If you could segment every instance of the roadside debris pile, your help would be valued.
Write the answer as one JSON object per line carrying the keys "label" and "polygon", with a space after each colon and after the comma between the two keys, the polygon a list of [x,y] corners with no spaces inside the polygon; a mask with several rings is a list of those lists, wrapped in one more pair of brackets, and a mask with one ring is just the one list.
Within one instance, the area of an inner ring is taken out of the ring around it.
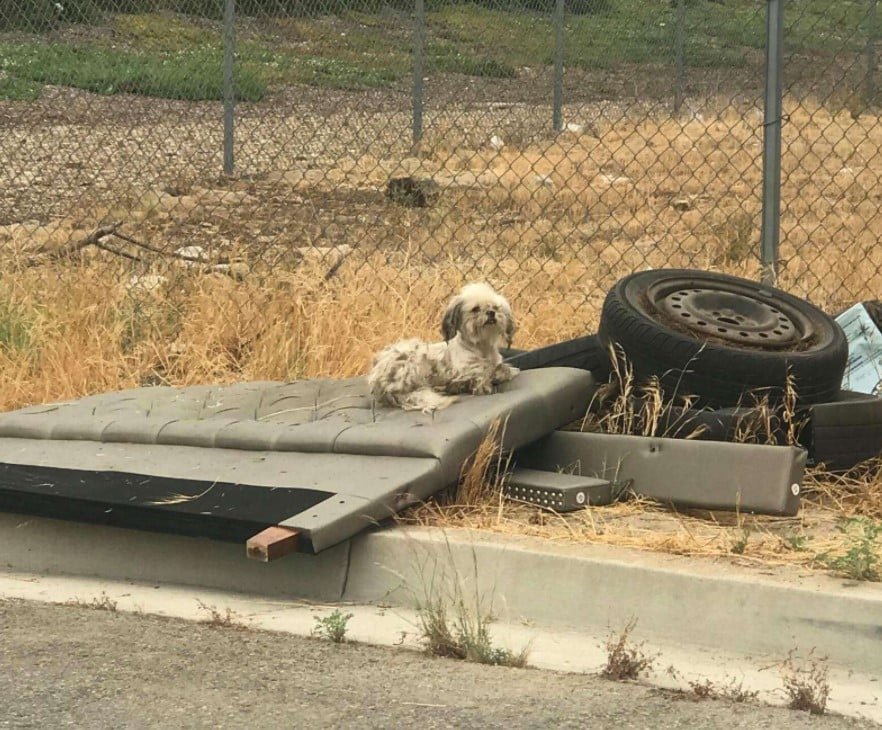
{"label": "roadside debris pile", "polygon": [[776,515],[796,515],[807,463],[843,470],[882,453],[882,346],[877,303],[860,304],[833,318],[796,296],[744,279],[698,271],[670,269],[640,272],[620,280],[606,295],[598,333],[528,352],[507,351],[504,356],[524,372],[489,396],[467,397],[434,415],[377,407],[363,378],[207,386],[140,388],[0,414],[0,510],[246,543],[248,556],[265,562],[294,551],[320,552],[455,484],[481,449],[498,454],[497,471],[507,497],[560,513],[613,502],[631,495],[693,508]]}

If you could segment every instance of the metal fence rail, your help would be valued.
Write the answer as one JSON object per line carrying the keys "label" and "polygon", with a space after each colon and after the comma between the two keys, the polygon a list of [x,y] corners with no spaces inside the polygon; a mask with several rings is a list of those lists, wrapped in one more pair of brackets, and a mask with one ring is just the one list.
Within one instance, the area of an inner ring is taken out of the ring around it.
{"label": "metal fence rail", "polygon": [[[195,267],[260,281],[311,262],[328,275],[345,265],[371,276],[485,277],[505,283],[526,309],[556,306],[580,327],[593,321],[603,288],[634,269],[672,265],[716,269],[777,282],[830,310],[877,294],[881,287],[880,142],[876,47],[880,26],[875,0],[830,3],[819,0],[500,0],[312,0],[6,0],[0,9],[0,247],[10,273],[86,255],[77,242],[102,225],[123,224],[86,259],[135,291],[159,280],[171,299]],[[82,269],[55,267],[55,277],[84,276]]]}

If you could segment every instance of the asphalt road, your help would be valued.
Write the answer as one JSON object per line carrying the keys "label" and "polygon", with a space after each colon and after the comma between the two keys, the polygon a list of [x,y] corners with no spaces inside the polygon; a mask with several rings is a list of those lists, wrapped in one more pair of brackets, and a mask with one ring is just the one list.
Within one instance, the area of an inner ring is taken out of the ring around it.
{"label": "asphalt road", "polygon": [[877,726],[832,716],[818,717],[785,709],[716,700],[695,701],[635,684],[616,683],[590,676],[482,666],[429,657],[408,651],[357,645],[337,645],[321,640],[76,607],[0,601],[0,727],[161,728],[450,728],[776,728],[860,728]]}

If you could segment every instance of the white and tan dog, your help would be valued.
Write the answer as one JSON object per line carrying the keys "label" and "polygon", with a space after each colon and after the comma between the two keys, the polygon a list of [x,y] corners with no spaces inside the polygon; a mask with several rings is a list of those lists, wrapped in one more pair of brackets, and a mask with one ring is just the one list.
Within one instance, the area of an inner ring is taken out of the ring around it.
{"label": "white and tan dog", "polygon": [[486,283],[474,283],[467,285],[451,299],[443,317],[441,329],[445,341],[430,343],[416,339],[403,340],[387,347],[375,355],[372,368],[368,376],[368,386],[378,404],[428,412],[445,408],[462,394],[483,395],[492,393],[494,385],[513,379],[520,370],[503,362],[499,349],[503,342],[511,345],[516,327],[509,302]]}

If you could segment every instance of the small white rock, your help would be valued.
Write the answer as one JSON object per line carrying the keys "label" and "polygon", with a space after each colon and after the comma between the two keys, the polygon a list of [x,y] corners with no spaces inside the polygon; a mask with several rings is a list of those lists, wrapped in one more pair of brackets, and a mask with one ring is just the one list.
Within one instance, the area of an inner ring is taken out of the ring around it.
{"label": "small white rock", "polygon": [[155,274],[136,275],[131,276],[127,284],[128,291],[152,292],[160,288],[167,280],[165,276]]}
{"label": "small white rock", "polygon": [[537,174],[535,177],[535,181],[540,185],[548,187],[552,187],[553,183],[551,175],[547,175]]}
{"label": "small white rock", "polygon": [[505,145],[504,141],[501,137],[497,135],[493,135],[490,139],[490,145],[494,150],[498,151],[502,150]]}
{"label": "small white rock", "polygon": [[169,354],[177,356],[184,354],[188,348],[187,343],[177,340],[171,344],[169,348]]}
{"label": "small white rock", "polygon": [[626,176],[617,175],[606,173],[601,173],[597,176],[600,180],[612,186],[630,183],[631,179]]}
{"label": "small white rock", "polygon": [[194,245],[190,246],[185,246],[175,250],[175,254],[181,257],[185,257],[193,259],[206,260],[205,251],[201,246]]}
{"label": "small white rock", "polygon": [[581,124],[571,122],[566,124],[566,131],[576,134],[582,134],[585,130],[585,126]]}

